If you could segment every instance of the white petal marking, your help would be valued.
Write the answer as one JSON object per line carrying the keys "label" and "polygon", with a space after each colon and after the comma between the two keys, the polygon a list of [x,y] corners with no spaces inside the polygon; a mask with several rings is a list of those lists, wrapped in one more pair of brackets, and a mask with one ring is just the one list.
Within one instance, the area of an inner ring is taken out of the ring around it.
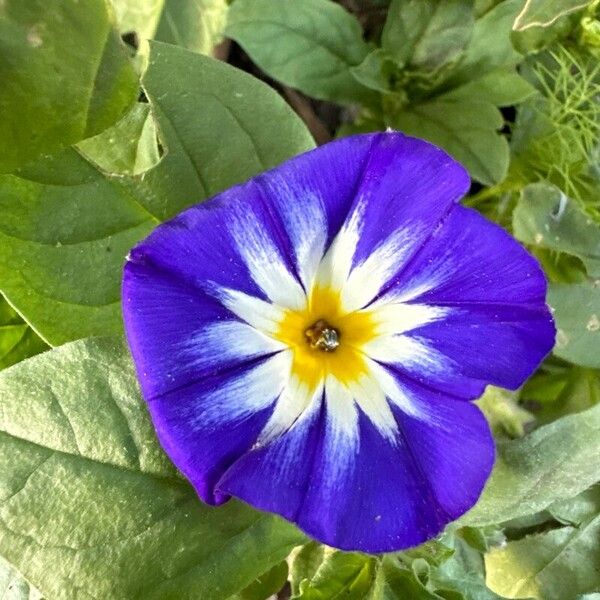
{"label": "white petal marking", "polygon": [[342,289],[349,276],[354,256],[362,228],[364,211],[359,204],[350,217],[343,225],[322,260],[317,271],[316,284],[323,288],[330,287],[334,289]]}
{"label": "white petal marking", "polygon": [[281,306],[293,309],[300,309],[306,303],[304,290],[298,281],[289,271],[279,251],[265,231],[259,227],[255,218],[250,211],[241,210],[234,216],[230,228],[238,250],[246,264],[254,281],[271,301]]}
{"label": "white petal marking", "polygon": [[398,429],[396,421],[390,408],[384,392],[376,377],[371,372],[367,375],[363,375],[358,379],[348,384],[349,392],[360,408],[382,435],[392,442],[396,441]]}
{"label": "white petal marking", "polygon": [[453,364],[448,358],[419,338],[400,334],[398,335],[378,336],[363,346],[363,350],[371,359],[384,363],[401,365],[413,369],[417,368],[422,375],[440,373],[453,368]]}
{"label": "white petal marking", "polygon": [[206,365],[217,366],[277,352],[285,349],[286,345],[264,334],[250,325],[235,320],[212,323],[193,335],[181,345],[184,355],[190,359],[192,365]]}
{"label": "white petal marking", "polygon": [[266,444],[278,437],[295,425],[298,420],[311,413],[314,406],[320,402],[323,392],[323,386],[322,382],[312,390],[295,376],[291,375],[277,402],[273,413],[258,438],[257,445],[261,446]]}
{"label": "white petal marking", "polygon": [[352,270],[344,287],[342,297],[343,304],[346,310],[351,311],[363,308],[377,296],[381,290],[400,269],[410,251],[421,237],[421,233],[415,224],[398,230],[391,235],[382,243],[364,260]]}
{"label": "white petal marking", "polygon": [[204,409],[192,422],[192,427],[204,428],[208,425],[239,420],[268,407],[274,402],[284,388],[289,378],[292,358],[290,351],[283,351],[267,359],[255,367],[237,376],[233,377],[220,387],[203,398]]}
{"label": "white petal marking", "polygon": [[373,320],[377,323],[375,332],[379,335],[386,335],[402,333],[421,327],[425,325],[442,319],[446,317],[452,312],[453,308],[421,304],[389,303],[382,300],[372,305],[370,309]]}
{"label": "white petal marking", "polygon": [[263,179],[261,184],[267,189],[269,194],[277,199],[279,204],[281,217],[290,238],[295,253],[297,270],[305,289],[311,289],[318,267],[324,253],[328,229],[327,220],[324,206],[320,197],[310,190],[300,187],[294,188],[282,177]]}
{"label": "white petal marking", "polygon": [[277,332],[279,328],[279,324],[284,316],[284,310],[281,308],[258,298],[251,296],[239,291],[226,288],[216,288],[211,292],[216,295],[223,305],[248,324],[264,333],[273,334]]}

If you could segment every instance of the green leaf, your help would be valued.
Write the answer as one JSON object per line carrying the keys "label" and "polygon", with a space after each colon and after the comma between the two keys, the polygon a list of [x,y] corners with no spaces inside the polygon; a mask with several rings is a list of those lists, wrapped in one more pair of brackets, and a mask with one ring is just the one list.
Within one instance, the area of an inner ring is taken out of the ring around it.
{"label": "green leaf", "polygon": [[80,597],[113,598],[199,598],[224,599],[242,590],[263,573],[285,558],[289,551],[305,539],[294,527],[271,515],[259,513],[234,500],[216,509],[203,504],[189,485],[177,473],[159,447],[144,404],[139,395],[133,365],[120,338],[97,338],[71,343],[18,364],[0,374],[0,524],[0,553],[47,597],[56,599]]}
{"label": "green leaf", "polygon": [[140,175],[155,166],[160,161],[160,154],[155,120],[148,104],[137,103],[117,124],[94,137],[84,140],[77,145],[77,149],[89,162],[94,164],[103,172],[107,174],[124,175]]}
{"label": "green leaf", "polygon": [[487,185],[492,185],[504,179],[508,168],[509,154],[508,144],[505,138],[496,132],[504,125],[502,116],[495,106],[490,103],[477,100],[456,99],[441,97],[433,101],[412,106],[390,118],[393,127],[411,135],[426,139],[441,147],[467,168],[473,178]]}
{"label": "green leaf", "polygon": [[486,74],[476,79],[468,81],[444,95],[445,98],[458,99],[466,101],[473,97],[482,102],[488,102],[498,107],[510,106],[522,102],[536,93],[536,89],[525,79],[513,70],[500,69]]}
{"label": "green leaf", "polygon": [[578,526],[589,519],[600,513],[600,484],[596,484],[575,497],[565,500],[561,500],[552,504],[547,510],[555,519],[564,524]]}
{"label": "green leaf", "polygon": [[299,592],[292,598],[300,600],[327,600],[341,596],[349,600],[363,600],[371,587],[374,579],[377,562],[377,558],[355,553],[348,553],[326,548],[323,554],[323,560],[310,579],[305,579],[299,583]]}
{"label": "green leaf", "polygon": [[513,27],[515,31],[522,31],[534,27],[546,27],[552,25],[561,17],[581,9],[590,4],[592,0],[561,0],[559,3],[554,0],[527,0],[524,6],[515,19]]}
{"label": "green leaf", "polygon": [[582,211],[574,201],[570,199],[555,186],[542,182],[528,185],[521,191],[521,196],[513,214],[513,229],[515,237],[525,243],[560,252],[564,252],[577,257],[582,261],[590,277],[600,277],[600,227]]}
{"label": "green leaf", "polygon": [[0,5],[0,108],[0,140],[0,173],[7,173],[45,153],[52,152],[100,132],[115,123],[135,101],[140,83],[113,26],[105,0],[5,0]]}
{"label": "green leaf", "polygon": [[0,557],[0,598],[3,600],[42,600],[41,594],[26,581],[10,564]]}
{"label": "green leaf", "polygon": [[520,394],[521,399],[534,406],[537,419],[541,422],[548,422],[569,414],[590,408],[596,404],[600,403],[600,371],[571,365],[554,357],[549,357],[538,370],[534,376],[527,381]]}
{"label": "green leaf", "polygon": [[472,33],[474,20],[473,9],[474,0],[449,0],[442,2],[431,0],[393,0],[389,9],[381,40],[382,46],[399,64],[415,70],[434,71],[447,64],[457,60],[469,42]]}
{"label": "green leaf", "polygon": [[383,93],[388,93],[392,91],[392,80],[398,71],[398,67],[387,53],[381,49],[376,49],[367,55],[363,62],[358,66],[349,68],[352,76],[361,84],[370,89]]}
{"label": "green leaf", "polygon": [[260,577],[246,588],[237,594],[232,596],[227,600],[267,600],[282,589],[287,582],[288,574],[288,566],[286,561],[282,561]]}
{"label": "green leaf", "polygon": [[117,22],[122,33],[136,32],[140,40],[154,39],[181,46],[193,51],[209,55],[217,43],[221,41],[225,25],[227,10],[227,0],[111,0],[117,16]]}
{"label": "green leaf", "polygon": [[315,541],[310,541],[299,549],[298,551],[290,556],[291,567],[290,570],[290,580],[292,596],[297,596],[300,592],[300,584],[305,580],[312,580],[324,559],[326,547]]}
{"label": "green leaf", "polygon": [[203,54],[211,54],[214,47],[222,40],[225,27],[228,7],[226,0],[164,0],[164,4],[155,39],[161,41],[178,45]]}
{"label": "green leaf", "polygon": [[600,355],[598,351],[600,340],[600,287],[597,281],[590,283],[564,284],[553,284],[549,285],[547,300],[553,310],[557,328],[556,344],[554,350],[554,355],[579,365],[594,368],[600,368]]}
{"label": "green leaf", "polygon": [[506,434],[511,437],[522,437],[525,432],[525,427],[533,422],[535,418],[532,414],[520,406],[516,401],[516,394],[503,389],[492,386],[488,386],[484,394],[476,403],[484,413],[492,429],[496,435]]}
{"label": "green leaf", "polygon": [[481,498],[472,510],[459,520],[460,525],[482,526],[495,524],[541,511],[557,501],[573,497],[600,480],[600,404],[586,411],[565,417],[538,429],[521,439],[498,443],[498,455],[492,475],[485,488]]}
{"label": "green leaf", "polygon": [[[129,249],[159,222],[198,202],[312,147],[314,143],[304,125],[279,95],[260,81],[221,62],[170,45],[153,43],[144,85],[161,132],[166,153],[156,167],[136,177],[109,176],[72,149],[42,160],[17,174],[0,177],[0,287],[8,299],[48,342],[55,345],[90,335],[102,335],[121,332],[120,285],[122,264]],[[97,145],[95,159],[110,160]]]}
{"label": "green leaf", "polygon": [[47,349],[47,346],[23,320],[1,295],[0,298],[0,370],[1,370]]}
{"label": "green leaf", "polygon": [[361,27],[357,20],[339,5],[329,0],[277,0],[236,0],[229,9],[226,34],[240,44],[258,66],[268,74],[286,85],[297,88],[312,97],[343,103],[367,103],[372,97],[373,92],[359,85],[350,72],[351,67],[359,65],[371,50],[363,40]]}
{"label": "green leaf", "polygon": [[478,78],[498,69],[511,69],[521,61],[521,55],[514,50],[510,38],[510,33],[514,19],[522,4],[522,0],[504,0],[476,21],[473,30],[471,41],[464,55],[457,68],[449,79],[444,85],[446,89],[450,89]]}
{"label": "green leaf", "polygon": [[508,598],[519,598],[530,597],[539,600],[575,600],[580,594],[597,590],[600,586],[600,514],[577,527],[566,527],[527,537],[518,541],[510,542],[504,547],[491,550],[485,557],[488,587]]}

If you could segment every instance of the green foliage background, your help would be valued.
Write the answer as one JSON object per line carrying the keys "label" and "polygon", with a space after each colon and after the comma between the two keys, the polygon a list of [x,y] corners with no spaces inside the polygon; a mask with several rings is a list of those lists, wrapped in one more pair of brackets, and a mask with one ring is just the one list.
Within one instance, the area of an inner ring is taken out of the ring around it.
{"label": "green foliage background", "polygon": [[[0,599],[179,598],[262,600],[271,597],[302,599],[600,600],[600,2],[578,0],[141,0],[0,0],[0,370]],[[129,249],[157,225],[185,208],[333,137],[390,127],[427,139],[445,148],[468,168],[475,183],[465,202],[507,229],[538,256],[550,280],[549,301],[559,326],[555,351],[516,394],[490,387],[479,401],[498,440],[498,463],[479,503],[437,539],[406,552],[375,556],[337,551],[308,540],[290,524],[235,501],[217,509],[205,507],[161,452],[144,408],[122,336],[119,287],[122,264]]]}

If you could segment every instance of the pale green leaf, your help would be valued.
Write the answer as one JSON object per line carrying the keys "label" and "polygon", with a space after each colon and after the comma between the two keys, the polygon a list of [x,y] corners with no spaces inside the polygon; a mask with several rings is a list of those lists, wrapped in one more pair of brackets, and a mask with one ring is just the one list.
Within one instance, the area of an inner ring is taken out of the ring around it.
{"label": "pale green leaf", "polygon": [[95,164],[103,173],[118,175],[139,175],[155,166],[160,161],[160,155],[155,121],[148,104],[138,103],[115,125],[94,137],[85,140],[77,144],[77,149],[89,162]]}
{"label": "pale green leaf", "polygon": [[554,350],[555,355],[579,365],[594,368],[600,368],[600,353],[598,349],[600,345],[600,285],[597,280],[591,283],[561,284],[553,284],[549,285],[547,300],[553,311],[557,327],[556,344]]}
{"label": "pale green leaf", "polygon": [[547,510],[555,519],[564,524],[578,526],[588,519],[592,518],[596,515],[600,514],[600,484],[597,484],[573,498],[558,501],[552,504]]}
{"label": "pale green leaf", "polygon": [[47,346],[23,320],[0,294],[0,370],[45,350]]}
{"label": "pale green leaf", "polygon": [[286,85],[297,88],[312,97],[343,103],[363,102],[368,101],[373,92],[360,85],[351,74],[350,69],[360,64],[371,50],[363,40],[361,27],[357,20],[339,5],[329,0],[276,0],[236,0],[229,9],[226,34],[240,44],[258,66],[268,74]]}
{"label": "pale green leaf", "polygon": [[521,196],[513,214],[513,229],[515,237],[525,243],[556,251],[568,253],[579,258],[583,263],[589,275],[593,277],[600,277],[600,227],[580,209],[578,205],[556,187],[550,184],[541,182],[528,185],[521,191]]}
{"label": "pale green leaf", "polygon": [[492,550],[485,556],[487,583],[490,588],[508,598],[534,598],[538,600],[574,600],[582,593],[593,592],[600,588],[600,514],[577,527],[566,527],[527,537],[521,540],[510,542],[503,547]]}
{"label": "pale green leaf", "polygon": [[581,9],[590,4],[592,0],[561,0],[558,2],[555,0],[526,0],[525,4],[515,19],[513,27],[515,31],[522,31],[534,27],[546,27],[552,25],[561,17]]}
{"label": "pale green leaf", "polygon": [[470,40],[474,24],[473,7],[473,0],[449,0],[442,2],[434,0],[392,0],[382,35],[382,47],[400,64],[415,70],[432,71],[457,60]]}
{"label": "pale green leaf", "polygon": [[503,119],[497,108],[490,103],[463,99],[452,100],[442,97],[430,102],[410,106],[405,110],[391,117],[391,123],[395,128],[408,134],[423,138],[441,147],[467,168],[473,178],[487,185],[497,183],[504,179],[508,168],[509,154],[508,144],[505,138],[496,131],[503,126]]}
{"label": "pale green leaf", "polygon": [[153,39],[181,46],[193,51],[209,55],[216,44],[221,41],[226,20],[227,0],[111,0],[116,13],[119,30],[123,33],[136,32],[140,41]]}
{"label": "pale green leaf", "polygon": [[0,173],[7,173],[45,153],[52,152],[100,132],[117,121],[136,99],[139,86],[137,77],[115,30],[105,0],[4,0],[0,5],[0,99]]}
{"label": "pale green leaf", "polygon": [[507,434],[511,437],[523,437],[526,425],[531,424],[535,419],[533,415],[518,404],[516,400],[516,394],[503,389],[492,386],[488,386],[484,394],[476,403],[485,415],[487,420],[495,434]]}
{"label": "pale green leaf", "polygon": [[0,600],[42,600],[41,594],[34,588],[6,561],[0,556]]}
{"label": "pale green leaf", "polygon": [[206,507],[190,486],[179,476],[158,445],[144,404],[139,395],[134,369],[125,346],[119,338],[97,338],[71,343],[24,362],[0,373],[0,551],[44,596],[58,600],[69,598],[197,598],[224,599],[246,588],[252,581],[285,558],[292,548],[306,539],[295,528],[276,517],[257,512],[234,500],[218,508]]}
{"label": "pale green leaf", "polygon": [[270,570],[259,577],[255,581],[242,591],[228,598],[228,600],[267,600],[282,589],[285,585],[288,577],[288,566],[286,561],[281,562],[270,569]]}
{"label": "pale green leaf", "polygon": [[314,143],[304,125],[277,93],[256,79],[221,62],[169,45],[156,43],[152,49],[144,85],[159,126],[166,153],[156,167],[136,177],[109,176],[72,149],[40,161],[17,174],[0,177],[0,287],[10,301],[48,342],[55,345],[90,335],[101,335],[121,332],[120,299],[121,270],[127,251],[159,222],[198,202],[312,147]]}
{"label": "pale green leaf", "polygon": [[562,418],[548,425],[541,427],[525,437],[517,440],[499,443],[495,467],[480,499],[473,509],[458,521],[463,525],[481,526],[495,524],[515,518],[536,513],[546,508],[556,501],[574,497],[600,480],[600,404],[589,410]]}
{"label": "pale green leaf", "polygon": [[312,576],[301,581],[299,585],[299,592],[292,598],[300,600],[328,600],[333,598],[342,597],[349,600],[363,600],[371,587],[374,580],[378,559],[361,554],[341,552],[327,547],[323,554],[322,562]]}

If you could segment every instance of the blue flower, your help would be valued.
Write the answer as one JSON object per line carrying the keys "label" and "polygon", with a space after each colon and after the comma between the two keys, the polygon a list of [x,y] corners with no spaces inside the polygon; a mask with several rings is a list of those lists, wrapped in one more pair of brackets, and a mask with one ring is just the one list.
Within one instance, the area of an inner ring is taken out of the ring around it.
{"label": "blue flower", "polygon": [[495,450],[486,420],[472,403],[489,383],[515,390],[528,377],[553,346],[554,326],[545,302],[546,281],[536,261],[503,230],[457,202],[469,188],[469,176],[459,164],[431,144],[393,132],[347,137],[295,158],[186,211],[162,225],[132,251],[124,270],[123,295],[126,331],[142,387],[162,446],[207,504],[220,504],[233,495],[260,509],[280,514],[320,541],[342,549],[376,552],[403,549],[431,538],[476,503],[492,467]]}

